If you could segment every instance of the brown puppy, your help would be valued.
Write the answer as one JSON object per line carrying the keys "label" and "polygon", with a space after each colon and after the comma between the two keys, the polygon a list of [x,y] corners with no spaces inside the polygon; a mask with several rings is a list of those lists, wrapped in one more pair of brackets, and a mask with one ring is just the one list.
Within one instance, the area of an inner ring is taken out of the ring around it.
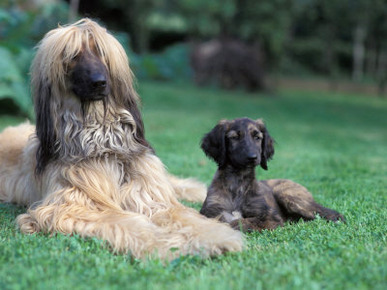
{"label": "brown puppy", "polygon": [[274,141],[270,136],[262,120],[253,120],[246,118],[231,120],[222,120],[203,138],[201,146],[204,152],[218,164],[218,169],[208,190],[206,199],[200,212],[207,217],[218,218],[222,221],[229,223],[233,228],[245,231],[272,229],[283,225],[285,221],[296,221],[301,218],[305,220],[314,220],[316,213],[327,220],[336,221],[345,221],[344,216],[333,210],[324,207],[315,202],[310,192],[304,187],[290,180],[278,179],[258,181],[255,176],[255,168],[258,164],[267,171],[267,161],[271,159],[274,153]]}

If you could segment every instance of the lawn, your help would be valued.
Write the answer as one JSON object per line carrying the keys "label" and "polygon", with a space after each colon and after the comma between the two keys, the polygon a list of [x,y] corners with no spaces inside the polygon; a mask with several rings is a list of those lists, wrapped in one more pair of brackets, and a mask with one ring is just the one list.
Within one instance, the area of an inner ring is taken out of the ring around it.
{"label": "lawn", "polygon": [[[163,84],[146,82],[140,84],[138,89],[143,101],[143,113],[147,137],[170,171],[179,176],[191,176],[209,184],[215,171],[215,165],[204,156],[199,147],[200,138],[213,127],[219,119],[240,117],[263,118],[271,134],[276,140],[276,153],[268,171],[258,170],[258,178],[289,178],[303,184],[312,192],[319,203],[343,213],[347,219],[347,224],[326,222],[320,219],[306,223],[288,224],[279,229],[246,235],[246,251],[208,259],[197,257],[184,257],[165,263],[159,260],[143,261],[133,260],[129,256],[112,254],[102,242],[96,239],[84,240],[76,236],[52,235],[39,234],[27,236],[19,233],[15,226],[15,217],[26,209],[0,203],[0,289],[217,289],[387,289],[387,209],[387,101],[375,98],[315,92],[278,92],[274,94],[249,94],[241,92],[226,92],[213,89],[201,89],[185,84]],[[0,120],[0,128],[20,122],[20,118],[2,116]],[[199,204],[190,204],[196,208],[200,208]]]}

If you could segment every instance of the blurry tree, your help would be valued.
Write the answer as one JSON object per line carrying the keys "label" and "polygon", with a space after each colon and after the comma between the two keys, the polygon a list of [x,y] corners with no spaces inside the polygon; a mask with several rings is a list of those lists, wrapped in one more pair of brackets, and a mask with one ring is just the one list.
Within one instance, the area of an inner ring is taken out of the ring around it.
{"label": "blurry tree", "polygon": [[292,22],[291,42],[288,43],[290,56],[305,65],[309,65],[312,70],[335,77],[344,70],[350,72],[354,81],[363,79],[366,59],[369,72],[375,72],[377,66],[380,42],[383,42],[387,35],[385,27],[387,14],[387,4],[385,0],[332,0],[328,1],[314,0],[294,0],[295,13]]}
{"label": "blurry tree", "polygon": [[188,23],[188,31],[196,38],[211,38],[220,36],[239,39],[251,44],[260,44],[264,51],[266,56],[272,67],[276,67],[280,62],[283,54],[284,44],[287,38],[292,18],[293,1],[289,0],[255,1],[257,0],[229,0],[219,1],[197,0],[172,0],[175,4],[176,9]]}
{"label": "blurry tree", "polygon": [[387,79],[387,8],[387,4],[385,0],[373,0],[372,10],[370,11],[370,15],[368,19],[366,47],[366,71],[369,76],[373,76],[378,81],[380,95],[384,95]]}
{"label": "blurry tree", "polygon": [[81,0],[69,0],[69,18],[69,22],[74,22],[76,19],[78,14],[79,6],[79,1]]}
{"label": "blurry tree", "polygon": [[131,37],[131,45],[135,52],[142,53],[148,50],[152,32],[166,30],[183,33],[194,39],[207,39],[222,36],[234,37],[250,43],[260,43],[266,52],[271,62],[276,64],[280,62],[283,52],[284,42],[287,37],[292,18],[292,12],[293,0],[256,1],[252,0],[228,0],[218,1],[196,0],[84,0],[80,2],[80,11],[91,16],[96,16],[109,24],[112,29],[127,31]]}
{"label": "blurry tree", "polygon": [[235,18],[235,29],[234,34],[250,42],[258,42],[263,48],[266,56],[266,60],[270,62],[270,67],[277,69],[282,62],[285,48],[285,45],[289,38],[290,31],[294,10],[294,2],[290,0],[256,1],[252,0],[238,0],[238,12]]}
{"label": "blurry tree", "polygon": [[366,49],[367,41],[372,37],[371,33],[374,25],[383,25],[384,20],[379,23],[374,23],[372,20],[378,17],[383,8],[386,4],[384,0],[376,0],[372,1],[366,0],[353,0],[351,1],[347,1],[347,8],[352,12],[348,14],[349,20],[349,25],[352,31],[353,47],[352,53],[353,58],[352,75],[353,80],[358,81],[363,79],[365,64]]}
{"label": "blurry tree", "polygon": [[153,10],[155,6],[160,0],[84,0],[79,3],[79,11],[87,16],[96,17],[102,19],[104,22],[109,23],[109,28],[112,29],[124,31],[129,33],[131,37],[131,45],[133,50],[137,53],[143,53],[148,50],[150,29],[147,22],[150,14]]}
{"label": "blurry tree", "polygon": [[377,78],[383,83],[387,59],[385,40],[387,36],[386,26],[387,10],[386,0],[275,0],[268,1],[238,0],[210,1],[206,0],[81,0],[80,11],[90,16],[96,16],[106,22],[112,30],[123,30],[129,33],[131,45],[135,52],[142,53],[157,48],[154,44],[164,47],[174,41],[191,39],[202,41],[217,38],[238,39],[248,44],[261,48],[264,54],[265,66],[273,72],[293,73],[298,75],[302,73],[329,76],[333,81],[347,75],[358,81],[368,77]]}
{"label": "blurry tree", "polygon": [[[345,14],[341,18],[342,9],[341,11],[342,0],[323,1],[315,0],[295,0],[293,13],[292,26],[289,40],[286,44],[286,57],[292,60],[291,65],[297,68],[297,64],[307,68],[308,70],[327,75],[334,79],[339,72],[339,55],[349,49],[339,36],[342,32],[340,27],[344,25]],[[292,66],[286,69],[292,70]]]}
{"label": "blurry tree", "polygon": [[174,3],[171,6],[174,12],[182,16],[187,23],[187,30],[189,34],[195,38],[201,38],[205,37],[209,38],[221,35],[230,34],[237,10],[237,5],[236,0],[213,1],[203,0],[191,1],[193,0],[170,0]]}
{"label": "blurry tree", "polygon": [[[182,64],[187,65],[188,61],[180,61],[188,51],[188,46],[183,44],[158,55],[154,54],[163,50],[177,41],[197,40],[199,42],[214,39],[238,40],[260,51],[266,71],[298,75],[312,75],[329,76],[333,85],[338,78],[349,77],[356,81],[367,79],[377,80],[381,92],[385,88],[387,80],[387,0],[270,0],[265,1],[249,0],[225,0],[219,1],[197,0],[11,0],[0,0],[0,47],[3,48],[2,55],[10,55],[7,60],[14,61],[22,76],[26,75],[29,63],[26,59],[31,57],[32,53],[31,47],[40,39],[44,33],[61,23],[69,22],[69,13],[67,2],[75,5],[79,1],[79,15],[95,18],[105,23],[111,31],[122,31],[129,34],[128,42],[133,50],[130,52],[136,66],[150,68],[141,75],[154,76],[159,79],[170,79],[184,71],[185,76],[190,75],[189,67],[184,69]],[[166,62],[174,58],[172,51],[178,52],[173,70]],[[4,61],[3,65],[12,67]],[[1,85],[8,83],[3,80]]]}

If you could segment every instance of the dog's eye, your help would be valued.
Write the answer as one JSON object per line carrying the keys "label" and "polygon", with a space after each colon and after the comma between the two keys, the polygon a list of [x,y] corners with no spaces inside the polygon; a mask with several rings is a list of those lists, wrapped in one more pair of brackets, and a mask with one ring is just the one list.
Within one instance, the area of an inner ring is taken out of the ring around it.
{"label": "dog's eye", "polygon": [[262,135],[261,134],[260,135],[258,131],[254,131],[253,133],[252,131],[252,135],[253,139],[258,140],[262,139]]}
{"label": "dog's eye", "polygon": [[80,54],[75,54],[77,55],[72,56],[71,60],[72,62],[76,61],[80,58]]}
{"label": "dog's eye", "polygon": [[235,134],[232,134],[230,137],[230,139],[235,140],[239,140],[241,136],[240,132],[235,132]]}

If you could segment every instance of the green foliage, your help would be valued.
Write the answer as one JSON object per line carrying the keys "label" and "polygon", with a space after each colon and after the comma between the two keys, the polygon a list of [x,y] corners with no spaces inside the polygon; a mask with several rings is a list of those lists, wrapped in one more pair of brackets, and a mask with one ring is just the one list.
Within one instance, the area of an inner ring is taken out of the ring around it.
{"label": "green foliage", "polygon": [[177,6],[176,11],[182,15],[187,22],[189,32],[198,37],[207,37],[230,36],[250,42],[259,42],[266,52],[266,56],[272,65],[277,65],[278,58],[282,55],[285,42],[291,22],[291,17],[292,1],[286,0],[262,1],[249,0],[243,1],[234,0],[220,1],[211,1],[201,0],[197,1],[187,0],[182,1],[177,1]]}
{"label": "green foliage", "polygon": [[188,0],[183,0],[181,1],[176,1],[176,12],[182,14],[188,23],[188,28],[190,31],[198,36],[210,36],[212,37],[218,35],[228,28],[232,21],[237,10],[236,1],[232,0],[218,1],[212,1],[200,0],[196,1]]}
{"label": "green foliage", "polygon": [[148,35],[159,31],[185,33],[190,37],[200,40],[225,36],[237,38],[252,43],[258,43],[263,47],[266,69],[278,73],[299,73],[320,74],[333,78],[349,76],[353,68],[354,49],[355,43],[354,31],[357,26],[363,27],[367,33],[363,44],[366,52],[363,61],[365,73],[376,79],[384,79],[386,72],[383,53],[386,49],[387,30],[386,25],[387,6],[384,0],[369,1],[365,0],[344,1],[340,0],[325,1],[315,0],[275,0],[271,1],[241,0],[212,1],[198,0],[152,0],[152,4],[144,8],[150,10],[147,16],[146,29],[150,31]]}
{"label": "green foliage", "polygon": [[131,49],[131,45],[129,37],[126,33],[119,32],[114,34],[125,49],[129,59],[129,64],[135,75],[138,79],[148,80],[171,81],[189,80],[192,73],[189,63],[189,50],[190,48],[188,44],[178,44],[171,46],[159,53],[147,53],[140,55],[136,53]]}
{"label": "green foliage", "polygon": [[21,113],[28,116],[31,112],[31,102],[29,96],[27,77],[28,65],[31,59],[32,53],[27,49],[28,43],[25,38],[27,26],[30,24],[30,17],[22,11],[15,9],[0,9],[0,21],[1,25],[0,36],[1,34],[0,43],[0,103],[2,107],[0,111],[4,113]]}
{"label": "green foliage", "polygon": [[189,46],[186,44],[178,44],[169,47],[161,53],[155,54],[148,54],[138,55],[132,54],[131,61],[131,67],[137,77],[141,79],[146,79],[168,81],[189,80],[192,74],[189,62]]}
{"label": "green foliage", "polygon": [[35,41],[34,45],[39,41],[40,41],[44,34],[45,34],[50,30],[56,28],[60,24],[68,24],[68,17],[69,11],[68,4],[64,1],[54,1],[54,2],[43,5],[33,14],[34,18],[33,29],[32,35]]}
{"label": "green foliage", "polygon": [[43,6],[41,9],[28,11],[21,10],[17,5],[13,5],[13,1],[0,8],[0,109],[0,114],[18,114],[30,117],[32,116],[32,104],[29,92],[29,81],[28,72],[34,53],[33,48],[36,44],[48,30],[57,26],[58,22],[65,21],[67,13],[67,5],[60,2]]}
{"label": "green foliage", "polygon": [[[321,219],[293,224],[271,231],[246,234],[246,249],[240,253],[228,254],[211,259],[203,259],[199,257],[182,257],[164,264],[159,260],[143,261],[132,260],[129,256],[111,254],[104,243],[95,239],[81,239],[77,235],[71,236],[40,234],[23,235],[15,227],[14,219],[26,209],[7,204],[0,205],[0,289],[51,289],[100,289],[283,289],[385,289],[387,281],[386,221],[387,217],[386,203],[387,147],[386,127],[387,103],[379,99],[317,92],[281,92],[271,99],[264,94],[253,95],[240,92],[232,93],[209,89],[200,89],[183,83],[174,85],[140,82],[139,91],[143,101],[143,112],[147,138],[172,173],[182,176],[195,177],[209,184],[215,171],[215,164],[206,158],[199,148],[199,139],[222,118],[232,118],[245,116],[253,118],[263,117],[271,134],[276,140],[276,153],[268,171],[258,170],[258,178],[290,178],[308,187],[318,202],[342,212],[347,218],[347,224],[334,224]],[[0,118],[0,127],[16,123],[20,120]],[[201,206],[194,203],[196,210]]]}
{"label": "green foliage", "polygon": [[270,61],[271,66],[275,67],[279,64],[284,53],[284,46],[288,36],[292,20],[292,13],[293,5],[292,1],[286,0],[260,1],[249,0],[247,1],[239,1],[239,3],[245,3],[240,5],[239,12],[235,21],[237,29],[234,33],[234,35],[250,42],[259,41],[264,48],[266,55],[267,61]]}
{"label": "green foliage", "polygon": [[7,106],[7,102],[14,102],[14,107],[20,107],[22,112],[29,112],[32,104],[30,100],[26,82],[13,56],[9,51],[4,48],[0,46],[0,99],[2,102],[3,106]]}

